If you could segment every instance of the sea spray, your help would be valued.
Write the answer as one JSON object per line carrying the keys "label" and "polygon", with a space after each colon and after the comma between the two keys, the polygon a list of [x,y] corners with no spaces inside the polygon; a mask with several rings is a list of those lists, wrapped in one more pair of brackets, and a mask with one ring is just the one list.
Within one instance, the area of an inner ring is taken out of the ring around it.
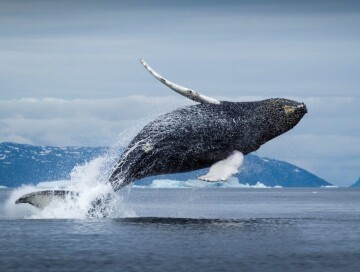
{"label": "sea spray", "polygon": [[56,185],[50,189],[55,190],[60,189],[78,193],[77,197],[72,197],[70,194],[63,199],[56,199],[43,209],[39,209],[29,205],[16,205],[15,202],[20,196],[32,192],[45,190],[44,188],[31,185],[22,186],[13,191],[10,197],[5,204],[5,215],[9,218],[29,218],[34,219],[57,218],[69,218],[80,219],[92,217],[98,218],[101,217],[113,217],[135,216],[135,213],[128,209],[124,203],[124,199],[129,191],[125,189],[120,192],[114,192],[110,184],[107,180],[113,159],[109,154],[99,157],[83,165],[79,165],[74,168],[70,174],[71,178],[65,188]]}
{"label": "sea spray", "polygon": [[[38,218],[42,219],[49,218],[69,218],[80,219],[92,217],[99,218],[104,216],[113,218],[120,217],[133,217],[137,215],[125,203],[131,189],[131,185],[119,191],[115,192],[108,180],[124,148],[139,130],[147,123],[154,113],[150,117],[144,118],[135,123],[120,133],[117,139],[114,139],[114,144],[105,154],[94,159],[82,165],[78,165],[74,167],[70,174],[70,180],[66,181],[50,182],[43,182],[37,185],[24,185],[14,190],[5,204],[3,214],[8,218]],[[15,201],[26,194],[38,191],[43,191],[44,189],[59,190],[65,190],[73,192],[78,196],[73,198],[74,194],[70,194],[62,200],[56,199],[43,209],[39,209],[31,205],[19,204],[15,204]],[[43,187],[47,185],[50,187]]]}

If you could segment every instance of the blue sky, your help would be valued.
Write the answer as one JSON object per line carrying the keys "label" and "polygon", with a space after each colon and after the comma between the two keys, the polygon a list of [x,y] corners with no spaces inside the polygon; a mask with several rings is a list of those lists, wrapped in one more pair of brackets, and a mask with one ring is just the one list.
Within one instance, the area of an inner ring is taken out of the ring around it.
{"label": "blue sky", "polygon": [[173,81],[219,99],[236,101],[283,97],[304,101],[310,111],[294,130],[264,145],[256,154],[291,162],[303,167],[336,184],[345,186],[354,182],[360,175],[360,112],[359,108],[360,66],[360,4],[355,1],[265,1],[0,1],[0,140],[43,145],[109,145],[125,143],[148,121],[157,115],[192,102],[172,93],[152,78],[138,62],[142,57],[154,68]]}

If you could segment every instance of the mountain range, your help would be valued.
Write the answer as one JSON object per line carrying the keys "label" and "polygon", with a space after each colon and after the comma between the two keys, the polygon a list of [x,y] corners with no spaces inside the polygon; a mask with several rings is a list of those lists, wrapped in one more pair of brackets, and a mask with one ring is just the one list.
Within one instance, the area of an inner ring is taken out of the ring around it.
{"label": "mountain range", "polygon": [[[76,165],[80,165],[90,161],[97,157],[110,152],[110,148],[104,147],[69,147],[35,146],[5,142],[0,144],[0,186],[15,187],[25,184],[34,184],[45,181],[60,180],[65,180],[70,178],[71,171]],[[245,157],[244,164],[236,177],[242,184],[256,185],[260,183],[266,186],[299,187],[312,187],[331,186],[331,184],[323,179],[301,168],[286,162],[250,154]],[[136,182],[137,185],[146,186],[151,185],[154,180],[171,180],[184,181],[191,180],[206,173],[208,169],[197,170],[197,171],[152,177],[145,178]]]}
{"label": "mountain range", "polygon": [[360,188],[360,176],[357,181],[349,187],[353,188]]}

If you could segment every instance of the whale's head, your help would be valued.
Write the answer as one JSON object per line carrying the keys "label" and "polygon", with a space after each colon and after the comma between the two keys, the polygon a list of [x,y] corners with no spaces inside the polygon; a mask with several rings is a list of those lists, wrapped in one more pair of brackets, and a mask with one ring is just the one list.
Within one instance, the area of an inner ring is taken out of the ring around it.
{"label": "whale's head", "polygon": [[302,118],[307,112],[307,108],[304,103],[282,98],[276,98],[274,99],[270,99],[266,101],[267,120],[269,127],[270,131],[272,132],[275,137],[286,132],[294,127]]}

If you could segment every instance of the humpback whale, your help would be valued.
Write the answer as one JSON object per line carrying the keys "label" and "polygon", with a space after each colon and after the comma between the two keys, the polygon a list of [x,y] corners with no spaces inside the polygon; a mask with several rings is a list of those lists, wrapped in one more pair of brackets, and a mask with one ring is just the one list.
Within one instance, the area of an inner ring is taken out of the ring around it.
{"label": "humpback whale", "polygon": [[[126,148],[115,165],[109,180],[115,191],[141,178],[157,175],[191,171],[210,167],[209,172],[198,178],[205,182],[224,181],[232,175],[237,173],[242,164],[245,155],[257,150],[264,144],[274,138],[292,129],[302,118],[307,112],[306,104],[283,98],[274,98],[249,102],[238,102],[222,101],[202,94],[189,88],[178,85],[166,79],[150,67],[144,60],[139,60],[149,73],[166,86],[178,93],[198,103],[197,104],[180,108],[160,116],[146,125],[133,139]],[[42,198],[61,197],[66,196],[66,192],[43,191],[28,194],[18,199],[15,203],[28,203],[39,207],[43,203],[48,203],[48,201],[42,201]]]}

